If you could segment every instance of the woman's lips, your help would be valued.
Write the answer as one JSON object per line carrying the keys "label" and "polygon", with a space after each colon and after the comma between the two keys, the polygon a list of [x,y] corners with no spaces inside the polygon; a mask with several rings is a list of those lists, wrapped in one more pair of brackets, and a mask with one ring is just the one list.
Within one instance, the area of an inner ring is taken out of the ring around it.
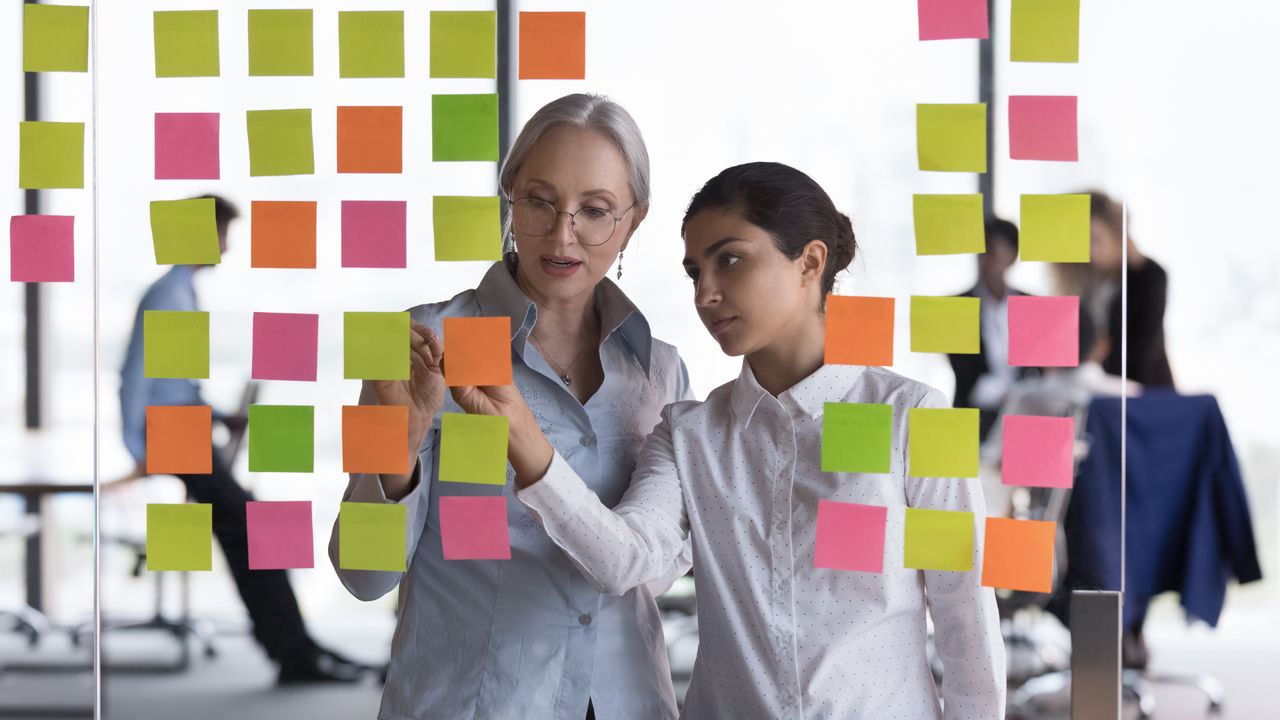
{"label": "woman's lips", "polygon": [[541,256],[541,263],[542,267],[549,276],[562,278],[569,277],[576,273],[583,263],[572,258],[552,256]]}
{"label": "woman's lips", "polygon": [[714,336],[724,331],[736,318],[732,317],[727,317],[709,321],[707,326],[710,333]]}

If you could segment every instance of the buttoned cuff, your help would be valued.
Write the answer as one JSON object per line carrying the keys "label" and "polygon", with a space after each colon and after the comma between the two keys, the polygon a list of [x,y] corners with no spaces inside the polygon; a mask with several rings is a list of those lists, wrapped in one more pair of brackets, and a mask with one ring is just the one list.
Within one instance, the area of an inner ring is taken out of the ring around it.
{"label": "buttoned cuff", "polygon": [[559,452],[555,451],[548,469],[541,479],[528,487],[516,490],[516,497],[529,509],[544,528],[572,520],[579,514],[579,510],[586,498],[595,496]]}
{"label": "buttoned cuff", "polygon": [[420,460],[415,466],[411,476],[412,490],[398,501],[391,501],[386,495],[378,474],[371,473],[365,474],[354,474],[356,482],[345,501],[356,502],[407,505],[417,500],[422,491],[422,464]]}

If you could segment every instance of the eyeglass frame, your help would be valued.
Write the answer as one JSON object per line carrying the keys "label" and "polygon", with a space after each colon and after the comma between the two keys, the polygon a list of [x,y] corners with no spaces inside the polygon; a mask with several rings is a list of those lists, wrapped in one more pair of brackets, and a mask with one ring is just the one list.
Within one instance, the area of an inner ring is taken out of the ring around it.
{"label": "eyeglass frame", "polygon": [[[512,230],[516,229],[514,204],[523,200],[536,200],[550,206],[554,213],[553,221],[547,231],[539,235],[530,235],[534,237],[542,237],[552,232],[560,215],[565,214],[570,216],[570,228],[574,235],[581,244],[593,247],[597,247],[608,243],[616,232],[617,226],[640,203],[634,202],[620,215],[615,216],[612,212],[604,208],[598,208],[584,205],[574,212],[562,211],[557,209],[557,204],[532,195],[526,195],[513,199],[508,196],[508,203],[513,206],[511,213]],[[605,212],[614,219],[614,225],[609,234],[604,240],[597,243],[588,242],[584,240],[575,228],[574,222],[576,215],[585,209],[592,209]]]}

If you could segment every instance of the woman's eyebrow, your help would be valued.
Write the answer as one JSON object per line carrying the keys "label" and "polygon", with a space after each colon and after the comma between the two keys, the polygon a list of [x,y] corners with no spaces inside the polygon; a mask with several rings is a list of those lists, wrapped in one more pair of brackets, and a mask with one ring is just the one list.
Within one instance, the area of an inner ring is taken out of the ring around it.
{"label": "woman's eyebrow", "polygon": [[[722,239],[714,243],[703,252],[704,257],[709,258],[718,250],[722,247],[733,242],[747,242],[742,238],[730,236]],[[690,257],[686,257],[682,263],[686,265],[693,265],[697,262]]]}

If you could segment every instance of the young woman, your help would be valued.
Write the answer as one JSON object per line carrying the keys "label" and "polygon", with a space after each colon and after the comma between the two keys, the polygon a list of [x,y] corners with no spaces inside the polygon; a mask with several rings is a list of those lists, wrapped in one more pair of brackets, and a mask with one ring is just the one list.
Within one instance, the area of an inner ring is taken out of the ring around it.
{"label": "young woman", "polygon": [[[679,402],[669,406],[643,448],[629,491],[611,510],[544,439],[520,395],[509,388],[455,388],[454,395],[466,410],[511,417],[509,454],[520,499],[597,588],[616,594],[658,577],[671,565],[687,536],[692,538],[701,646],[683,710],[688,718],[1001,718],[1004,714],[1004,656],[993,591],[980,586],[978,572],[911,571],[903,567],[904,508],[934,508],[986,514],[980,487],[975,480],[908,477],[906,470],[908,409],[947,406],[940,392],[879,367],[824,365],[824,301],[836,274],[853,260],[856,244],[850,223],[813,179],[783,164],[755,163],[726,169],[695,194],[684,219],[685,268],[694,283],[696,312],[725,352],[746,357],[739,378],[713,391],[704,403]],[[821,472],[822,417],[825,402],[892,404],[893,470],[883,475]],[[814,567],[817,503],[824,499],[888,507],[883,574],[863,573]],[[933,619],[937,648],[944,665],[941,709],[926,655],[926,605]],[[981,540],[975,531],[975,567]]]}

